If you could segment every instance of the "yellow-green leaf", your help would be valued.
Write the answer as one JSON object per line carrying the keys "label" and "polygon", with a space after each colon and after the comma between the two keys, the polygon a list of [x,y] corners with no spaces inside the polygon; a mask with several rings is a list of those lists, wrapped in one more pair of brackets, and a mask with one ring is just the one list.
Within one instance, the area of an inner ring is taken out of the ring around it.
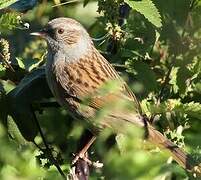
{"label": "yellow-green leaf", "polygon": [[5,8],[18,1],[19,0],[1,0],[0,5],[0,9],[1,9]]}
{"label": "yellow-green leaf", "polygon": [[140,14],[144,15],[145,18],[154,25],[159,28],[160,27],[162,26],[161,18],[160,14],[158,10],[154,4],[151,0],[145,0],[137,1],[125,0],[126,4],[127,2],[128,4],[132,9],[138,11]]}

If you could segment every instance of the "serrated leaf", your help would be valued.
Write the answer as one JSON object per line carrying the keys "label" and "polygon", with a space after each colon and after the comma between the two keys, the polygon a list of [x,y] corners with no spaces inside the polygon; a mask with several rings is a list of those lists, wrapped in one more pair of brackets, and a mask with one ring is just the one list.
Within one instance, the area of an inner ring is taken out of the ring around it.
{"label": "serrated leaf", "polygon": [[137,1],[125,0],[126,4],[127,2],[129,6],[134,10],[135,10],[143,15],[144,15],[145,18],[154,25],[159,28],[162,26],[161,17],[158,10],[154,4],[151,0],[145,0]]}
{"label": "serrated leaf", "polygon": [[[185,24],[186,19],[188,16],[189,11],[189,7],[191,6],[192,1],[188,0],[170,0],[163,2],[165,1],[157,0],[153,0],[155,4],[157,4],[158,7],[160,7],[160,9],[163,14],[168,14],[169,18],[176,22],[182,26]],[[196,0],[197,2],[200,0]],[[196,22],[193,23],[197,24]],[[199,22],[199,17],[198,20]]]}
{"label": "serrated leaf", "polygon": [[173,89],[173,91],[175,94],[178,93],[182,96],[183,96],[191,89],[190,86],[190,80],[192,76],[193,75],[189,69],[184,66],[180,66],[182,67],[173,67],[171,72],[170,75],[170,79],[169,84],[171,84]]}
{"label": "serrated leaf", "polygon": [[1,9],[5,8],[18,1],[20,0],[1,0],[0,5],[0,9]]}

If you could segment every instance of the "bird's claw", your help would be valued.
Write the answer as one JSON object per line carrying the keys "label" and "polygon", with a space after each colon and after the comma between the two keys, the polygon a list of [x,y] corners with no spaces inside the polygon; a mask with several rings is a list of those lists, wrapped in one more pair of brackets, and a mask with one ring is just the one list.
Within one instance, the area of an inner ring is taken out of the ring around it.
{"label": "bird's claw", "polygon": [[95,167],[96,168],[102,168],[103,167],[103,163],[98,162],[100,161],[93,162],[89,159],[86,157],[85,153],[79,152],[81,153],[76,154],[78,155],[74,155],[75,157],[72,161],[72,165],[73,165],[80,159],[84,160],[86,162],[91,166]]}
{"label": "bird's claw", "polygon": [[79,159],[83,159],[84,155],[83,153],[77,153],[79,154],[74,155],[76,154],[73,154],[74,158],[72,161],[72,165],[74,165],[78,160]]}

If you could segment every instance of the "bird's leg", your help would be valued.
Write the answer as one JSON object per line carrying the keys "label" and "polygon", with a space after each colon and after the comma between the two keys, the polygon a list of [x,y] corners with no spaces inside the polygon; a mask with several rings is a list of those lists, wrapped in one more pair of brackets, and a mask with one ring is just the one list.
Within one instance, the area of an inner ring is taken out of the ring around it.
{"label": "bird's leg", "polygon": [[86,158],[85,154],[90,147],[92,145],[96,138],[95,136],[92,136],[88,142],[87,143],[75,157],[72,162],[72,164],[75,164],[78,160],[80,158],[86,161],[91,161],[87,158]]}

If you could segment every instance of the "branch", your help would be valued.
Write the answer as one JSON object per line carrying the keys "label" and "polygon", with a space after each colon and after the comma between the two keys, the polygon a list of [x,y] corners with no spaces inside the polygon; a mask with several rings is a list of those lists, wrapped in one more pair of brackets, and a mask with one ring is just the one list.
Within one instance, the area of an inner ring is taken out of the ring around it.
{"label": "branch", "polygon": [[[59,172],[60,174],[63,178],[64,179],[66,180],[67,178],[64,173],[60,167],[58,162],[57,161],[54,157],[52,153],[51,149],[50,149],[48,144],[43,133],[38,120],[36,116],[34,110],[33,112],[33,108],[31,105],[30,109],[31,108],[33,114],[34,120],[37,126],[42,139],[44,144],[47,151],[47,154],[46,152],[44,153],[48,155],[48,157],[47,158],[53,163]],[[43,148],[38,148],[41,150],[42,150],[43,153],[45,151],[41,149]],[[36,145],[35,141],[34,144]],[[39,147],[38,144],[37,147]]]}

